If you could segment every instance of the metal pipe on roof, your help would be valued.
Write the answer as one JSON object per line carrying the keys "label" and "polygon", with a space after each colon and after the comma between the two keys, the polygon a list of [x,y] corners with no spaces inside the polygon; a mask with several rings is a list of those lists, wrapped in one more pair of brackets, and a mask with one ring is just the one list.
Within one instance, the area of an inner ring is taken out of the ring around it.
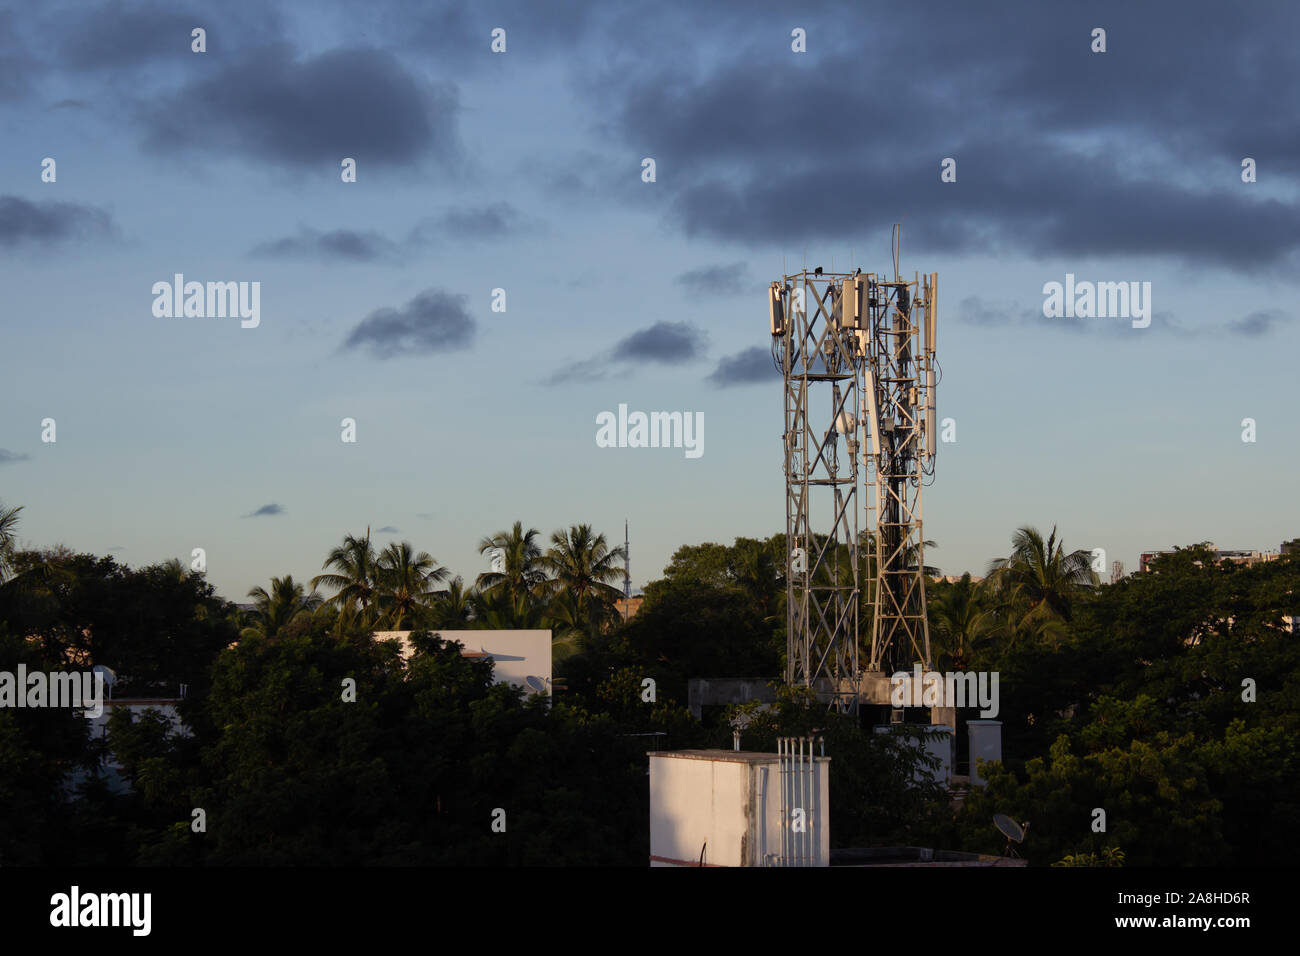
{"label": "metal pipe on roof", "polygon": [[801,751],[803,752],[804,772],[803,776],[804,798],[803,802],[804,814],[803,866],[811,866],[811,795],[812,745],[812,741],[810,737],[805,741],[801,741]]}
{"label": "metal pipe on roof", "polygon": [[777,741],[778,749],[778,777],[779,797],[778,806],[781,850],[777,865],[784,866],[786,847],[785,815],[786,811],[784,761],[784,739],[778,737]]}

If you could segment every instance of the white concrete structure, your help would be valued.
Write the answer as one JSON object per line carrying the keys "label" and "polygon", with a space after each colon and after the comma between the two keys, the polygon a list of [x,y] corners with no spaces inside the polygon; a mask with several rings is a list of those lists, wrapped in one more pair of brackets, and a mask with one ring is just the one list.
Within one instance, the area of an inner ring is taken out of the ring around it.
{"label": "white concrete structure", "polygon": [[[687,750],[650,753],[650,866],[710,866],[829,865],[829,798],[828,779],[830,758],[817,756],[803,762],[805,773],[785,774],[786,798],[782,799],[783,776],[779,754],[716,750]],[[792,846],[792,823],[797,818],[801,825],[797,845]],[[783,805],[792,818],[783,821]]]}
{"label": "white concrete structure", "polygon": [[989,762],[1002,760],[1002,721],[983,719],[968,721],[970,768],[970,783],[983,786],[987,781],[978,774],[978,761],[982,759]]}
{"label": "white concrete structure", "polygon": [[[491,657],[494,662],[494,675],[498,683],[505,682],[532,692],[541,692],[551,696],[552,664],[552,633],[549,629],[527,630],[491,630],[467,629],[463,630],[439,630],[430,632],[446,641],[462,643],[464,649],[463,654],[468,657]],[[410,631],[374,631],[375,640],[394,640],[400,643],[403,658],[409,658],[414,651],[409,644]]]}

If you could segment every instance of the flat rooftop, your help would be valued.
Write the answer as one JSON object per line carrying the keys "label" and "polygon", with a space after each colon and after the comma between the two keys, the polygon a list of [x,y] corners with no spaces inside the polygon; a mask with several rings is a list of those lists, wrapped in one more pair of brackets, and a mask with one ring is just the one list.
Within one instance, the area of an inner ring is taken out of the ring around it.
{"label": "flat rooftop", "polygon": [[[777,760],[781,755],[774,752],[755,752],[720,749],[701,749],[697,750],[650,751],[649,756],[699,760],[747,763],[765,763]],[[829,762],[831,757],[815,756],[815,760]]]}
{"label": "flat rooftop", "polygon": [[889,847],[830,849],[830,867],[1026,867],[1028,862],[1024,859],[957,851],[942,850],[920,847],[901,846]]}

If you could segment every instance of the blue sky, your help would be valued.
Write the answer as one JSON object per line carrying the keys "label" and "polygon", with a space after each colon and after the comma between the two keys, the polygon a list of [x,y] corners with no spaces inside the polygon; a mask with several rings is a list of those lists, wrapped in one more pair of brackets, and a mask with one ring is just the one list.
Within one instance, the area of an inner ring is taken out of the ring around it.
{"label": "blue sky", "polygon": [[[1125,4],[718,4],[533,3],[297,5],[239,3],[0,6],[0,265],[4,374],[0,387],[0,500],[24,506],[20,538],[145,564],[205,548],[210,580],[233,601],[276,574],[309,579],[344,533],[389,527],[467,579],[487,568],[476,542],[518,519],[545,532],[584,521],[620,541],[624,517],[632,523],[634,585],[654,579],[678,545],[783,531],[780,384],[748,350],[769,348],[764,286],[802,264],[885,270],[892,222],[903,220],[902,270],[940,273],[938,416],[956,420],[957,442],[940,446],[936,481],[924,493],[928,562],[958,574],[1005,553],[1017,525],[1058,526],[1069,547],[1100,547],[1133,570],[1139,551],[1210,539],[1224,547],[1272,549],[1300,532],[1293,491],[1298,462],[1296,280],[1300,162],[1294,4]],[[1151,282],[1155,319],[1145,330],[1120,319],[1044,319],[1042,286],[1070,274],[1085,280]],[[596,446],[596,415],[628,408],[704,413],[704,454]],[[261,320],[154,317],[152,285],[178,272],[190,280],[261,282]],[[340,181],[341,158],[357,158],[357,182]],[[190,52],[194,26],[207,29],[207,53]],[[1090,51],[1092,28],[1107,29],[1107,52]],[[957,182],[939,181],[944,157],[957,159]],[[357,442],[342,443],[340,421],[357,420]],[[57,160],[57,182],[41,182],[43,158]],[[1242,158],[1257,161],[1257,182],[1242,183]],[[57,442],[41,442],[42,419],[56,419]],[[506,53],[489,49],[495,27],[506,29]],[[656,182],[642,182],[642,158],[656,159]],[[492,312],[492,289],[506,289],[506,312]],[[1256,419],[1257,441],[1240,440],[1245,417]],[[806,30],[806,53],[792,51],[792,29]]]}

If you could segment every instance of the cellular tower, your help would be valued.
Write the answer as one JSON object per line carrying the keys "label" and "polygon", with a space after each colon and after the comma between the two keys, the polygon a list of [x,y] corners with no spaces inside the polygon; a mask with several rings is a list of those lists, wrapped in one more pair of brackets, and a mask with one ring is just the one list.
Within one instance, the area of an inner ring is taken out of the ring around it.
{"label": "cellular tower", "polygon": [[[925,591],[922,486],[933,476],[936,447],[935,421],[937,273],[903,280],[898,269],[898,232],[895,226],[892,279],[878,273],[840,273],[803,269],[769,285],[769,311],[773,356],[784,381],[783,455],[786,491],[788,683],[812,689],[835,710],[856,711],[860,704],[889,704],[889,675],[919,662],[927,672],[931,662]],[[859,643],[862,630],[870,631],[869,643]]]}

